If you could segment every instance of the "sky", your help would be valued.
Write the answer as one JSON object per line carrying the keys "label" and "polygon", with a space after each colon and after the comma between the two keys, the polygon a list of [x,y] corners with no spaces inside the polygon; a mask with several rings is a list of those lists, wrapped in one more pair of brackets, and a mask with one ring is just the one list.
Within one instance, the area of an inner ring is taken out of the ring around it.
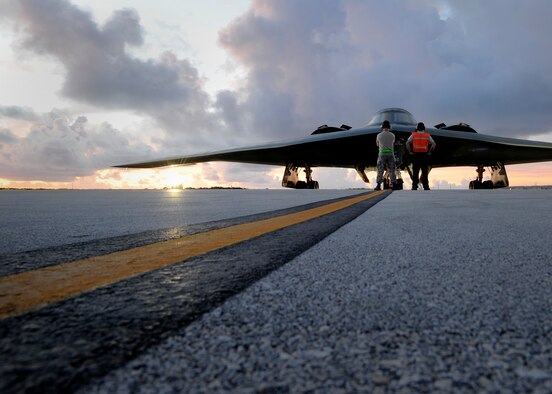
{"label": "sky", "polygon": [[[279,188],[284,168],[233,163],[210,163],[153,170],[114,169],[111,165],[303,137],[322,124],[364,126],[379,108],[403,107],[427,125],[466,123],[485,134],[552,142],[552,14],[552,0],[387,0],[201,0],[109,0],[0,0],[0,187],[137,188],[236,186],[252,188]],[[552,185],[552,162],[507,167],[511,185]],[[465,188],[475,176],[475,168],[434,169],[429,176],[432,188]],[[313,176],[323,188],[366,187],[352,169],[315,169]],[[373,185],[375,173],[368,173]]]}

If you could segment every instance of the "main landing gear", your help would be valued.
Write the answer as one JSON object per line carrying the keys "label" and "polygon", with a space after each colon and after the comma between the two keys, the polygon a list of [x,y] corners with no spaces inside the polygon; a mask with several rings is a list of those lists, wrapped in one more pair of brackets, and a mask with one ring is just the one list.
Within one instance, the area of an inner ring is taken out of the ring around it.
{"label": "main landing gear", "polygon": [[[393,185],[392,185],[388,171],[387,171],[384,177],[383,185],[382,185],[384,190],[388,190],[393,189]],[[397,175],[396,178],[396,182],[394,190],[403,190],[404,184],[404,182],[402,178],[397,178]]]}
{"label": "main landing gear", "polygon": [[284,187],[298,189],[319,189],[319,182],[312,180],[312,170],[309,166],[305,166],[304,170],[306,178],[306,181],[299,180],[299,175],[298,173],[299,167],[292,164],[288,164],[285,169],[282,181],[282,186]]}
{"label": "main landing gear", "polygon": [[477,178],[469,183],[469,189],[473,190],[476,189],[490,189],[507,187],[509,186],[509,182],[506,171],[504,166],[502,162],[498,162],[494,165],[490,166],[491,170],[491,180],[483,181],[483,173],[486,171],[483,165],[478,166],[476,170],[477,174]]}

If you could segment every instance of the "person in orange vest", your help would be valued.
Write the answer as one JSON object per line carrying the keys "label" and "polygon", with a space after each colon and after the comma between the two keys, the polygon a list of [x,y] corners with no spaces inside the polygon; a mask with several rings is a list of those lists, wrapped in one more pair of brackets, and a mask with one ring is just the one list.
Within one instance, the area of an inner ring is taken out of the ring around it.
{"label": "person in orange vest", "polygon": [[[407,140],[406,146],[412,158],[413,169],[412,184],[412,190],[417,190],[420,179],[424,190],[430,190],[428,181],[429,165],[430,156],[436,146],[436,145],[430,134],[426,132],[424,123],[419,122],[416,129]],[[421,169],[421,179],[418,177]]]}
{"label": "person in orange vest", "polygon": [[390,130],[391,126],[389,120],[384,120],[381,127],[382,131],[376,136],[376,145],[378,146],[379,152],[377,162],[377,180],[376,178],[377,185],[374,190],[381,190],[381,184],[383,181],[383,174],[386,168],[388,169],[390,177],[391,185],[392,190],[396,188],[395,169],[394,147],[395,135]]}

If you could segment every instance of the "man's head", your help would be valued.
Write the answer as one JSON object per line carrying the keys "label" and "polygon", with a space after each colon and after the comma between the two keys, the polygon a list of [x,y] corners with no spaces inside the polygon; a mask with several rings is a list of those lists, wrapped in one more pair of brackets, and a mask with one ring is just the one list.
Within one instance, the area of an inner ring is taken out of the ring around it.
{"label": "man's head", "polygon": [[424,123],[420,122],[419,122],[416,129],[418,131],[425,131],[425,127]]}
{"label": "man's head", "polygon": [[384,120],[381,126],[382,129],[388,129],[392,128],[390,126],[390,122],[388,120]]}

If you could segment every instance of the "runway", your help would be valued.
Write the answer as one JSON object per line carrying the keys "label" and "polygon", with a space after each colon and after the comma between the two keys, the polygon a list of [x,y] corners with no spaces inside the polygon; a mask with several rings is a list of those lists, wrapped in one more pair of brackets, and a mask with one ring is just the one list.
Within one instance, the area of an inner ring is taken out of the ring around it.
{"label": "runway", "polygon": [[175,239],[61,264],[55,264],[39,269],[6,276],[0,279],[0,292],[3,296],[0,306],[0,318],[14,317],[49,304],[107,285],[180,262],[282,229],[320,217],[382,195],[384,192],[376,192],[369,195],[363,195],[353,198],[328,203],[321,206],[270,218],[180,237]]}
{"label": "runway", "polygon": [[[315,202],[304,205],[231,219],[130,235],[7,255],[1,258],[7,273],[0,278],[0,367],[1,392],[41,391],[73,391],[95,376],[101,376],[167,337],[223,301],[315,244],[389,194],[390,193],[357,193],[353,196]],[[124,244],[135,246],[129,250],[124,248]]]}
{"label": "runway", "polygon": [[[0,320],[1,392],[78,390],[88,392],[264,392],[507,391],[552,391],[552,247],[549,239],[552,228],[552,194],[549,190],[491,191],[405,191],[340,199],[277,213],[282,216],[349,200],[350,205],[186,260],[59,301]],[[236,222],[262,221],[275,215],[265,214]],[[37,257],[32,270],[48,268]],[[82,256],[68,246],[67,253]],[[112,248],[121,251],[120,239]]]}

